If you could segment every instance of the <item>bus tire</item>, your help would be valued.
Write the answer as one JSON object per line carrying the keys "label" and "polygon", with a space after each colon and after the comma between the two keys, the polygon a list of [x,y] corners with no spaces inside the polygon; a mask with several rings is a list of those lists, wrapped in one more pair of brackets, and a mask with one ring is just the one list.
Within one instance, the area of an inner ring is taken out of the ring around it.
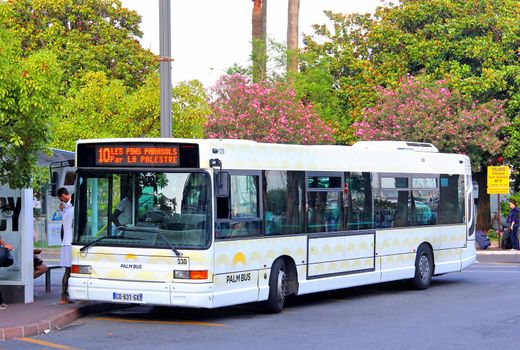
{"label": "bus tire", "polygon": [[415,263],[415,273],[414,278],[410,281],[414,289],[421,290],[427,289],[430,286],[433,274],[434,267],[433,262],[433,257],[431,249],[425,244],[422,244],[419,248],[417,252]]}
{"label": "bus tire", "polygon": [[272,266],[269,281],[269,293],[267,301],[265,303],[265,308],[267,312],[272,313],[278,313],[282,311],[284,306],[285,301],[288,291],[288,277],[286,271],[286,265],[284,260],[280,258],[275,261]]}

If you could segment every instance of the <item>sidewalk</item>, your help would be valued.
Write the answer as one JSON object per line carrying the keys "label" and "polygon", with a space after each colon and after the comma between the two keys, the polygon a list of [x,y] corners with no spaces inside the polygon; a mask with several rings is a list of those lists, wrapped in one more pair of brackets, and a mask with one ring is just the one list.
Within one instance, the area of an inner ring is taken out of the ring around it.
{"label": "sidewalk", "polygon": [[[35,280],[35,290],[37,294],[34,299],[34,302],[29,304],[10,304],[7,310],[0,311],[0,341],[11,339],[17,337],[25,337],[48,333],[50,331],[60,329],[70,324],[81,317],[91,314],[104,312],[129,307],[125,304],[90,303],[81,303],[77,302],[67,305],[59,305],[59,301],[61,289],[61,278],[63,274],[63,269],[52,270],[51,293],[45,293],[45,284],[43,276]],[[520,263],[520,251],[503,250],[493,245],[484,250],[477,249],[477,259],[484,260],[487,262],[502,262],[502,258],[507,258],[509,262]],[[53,259],[49,256],[49,260]]]}
{"label": "sidewalk", "polygon": [[490,246],[488,248],[484,249],[480,249],[477,244],[476,248],[477,250],[477,255],[502,255],[500,256],[509,255],[519,255],[520,257],[520,251],[516,250],[507,249],[503,249],[498,246],[498,242],[492,242]]}
{"label": "sidewalk", "polygon": [[91,314],[120,309],[129,305],[121,304],[114,304],[87,302],[76,302],[73,304],[63,305],[59,305],[59,301],[61,292],[61,278],[63,274],[63,269],[52,270],[51,293],[45,293],[45,284],[44,275],[35,280],[35,285],[34,289],[36,293],[33,303],[25,304],[9,304],[7,310],[0,311],[0,341],[7,340],[18,337],[25,337],[48,333],[50,331],[60,329],[70,324],[81,317]]}
{"label": "sidewalk", "polygon": [[477,247],[477,255],[519,255],[520,257],[520,251],[518,250],[513,250],[503,249],[495,247],[489,247],[486,249],[478,249]]}

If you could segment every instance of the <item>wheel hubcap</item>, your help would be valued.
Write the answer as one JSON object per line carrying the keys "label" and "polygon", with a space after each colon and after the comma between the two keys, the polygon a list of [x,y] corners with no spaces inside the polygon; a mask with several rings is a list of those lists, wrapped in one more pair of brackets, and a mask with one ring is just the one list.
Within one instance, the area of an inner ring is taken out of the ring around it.
{"label": "wheel hubcap", "polygon": [[421,255],[419,262],[419,270],[421,278],[423,281],[427,281],[429,279],[430,273],[430,266],[428,258],[424,253],[423,255]]}
{"label": "wheel hubcap", "polygon": [[284,271],[280,270],[278,276],[277,290],[278,294],[278,300],[281,304],[282,303],[284,302],[287,291],[287,276]]}

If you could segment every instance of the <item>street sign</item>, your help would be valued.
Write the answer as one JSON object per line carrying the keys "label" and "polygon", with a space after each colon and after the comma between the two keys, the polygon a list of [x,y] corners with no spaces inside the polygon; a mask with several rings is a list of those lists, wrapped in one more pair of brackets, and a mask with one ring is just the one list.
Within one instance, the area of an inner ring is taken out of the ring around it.
{"label": "street sign", "polygon": [[487,179],[487,194],[509,194],[509,176],[510,170],[508,166],[488,166]]}

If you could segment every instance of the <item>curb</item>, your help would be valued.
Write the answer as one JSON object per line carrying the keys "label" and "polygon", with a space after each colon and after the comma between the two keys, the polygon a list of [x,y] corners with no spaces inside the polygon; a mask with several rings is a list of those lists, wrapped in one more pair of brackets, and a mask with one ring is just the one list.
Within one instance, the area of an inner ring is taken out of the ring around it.
{"label": "curb", "polygon": [[501,255],[505,256],[516,255],[520,255],[520,251],[516,250],[502,250],[498,251],[488,250],[477,250],[477,255]]}
{"label": "curb", "polygon": [[126,308],[132,306],[127,304],[121,305],[115,304],[95,303],[94,303],[81,306],[76,309],[66,311],[61,314],[47,320],[43,320],[38,322],[29,324],[4,328],[0,330],[0,341],[11,340],[9,339],[46,334],[53,330],[58,330],[63,328],[80,318],[87,315],[99,313],[107,311],[112,311]]}

